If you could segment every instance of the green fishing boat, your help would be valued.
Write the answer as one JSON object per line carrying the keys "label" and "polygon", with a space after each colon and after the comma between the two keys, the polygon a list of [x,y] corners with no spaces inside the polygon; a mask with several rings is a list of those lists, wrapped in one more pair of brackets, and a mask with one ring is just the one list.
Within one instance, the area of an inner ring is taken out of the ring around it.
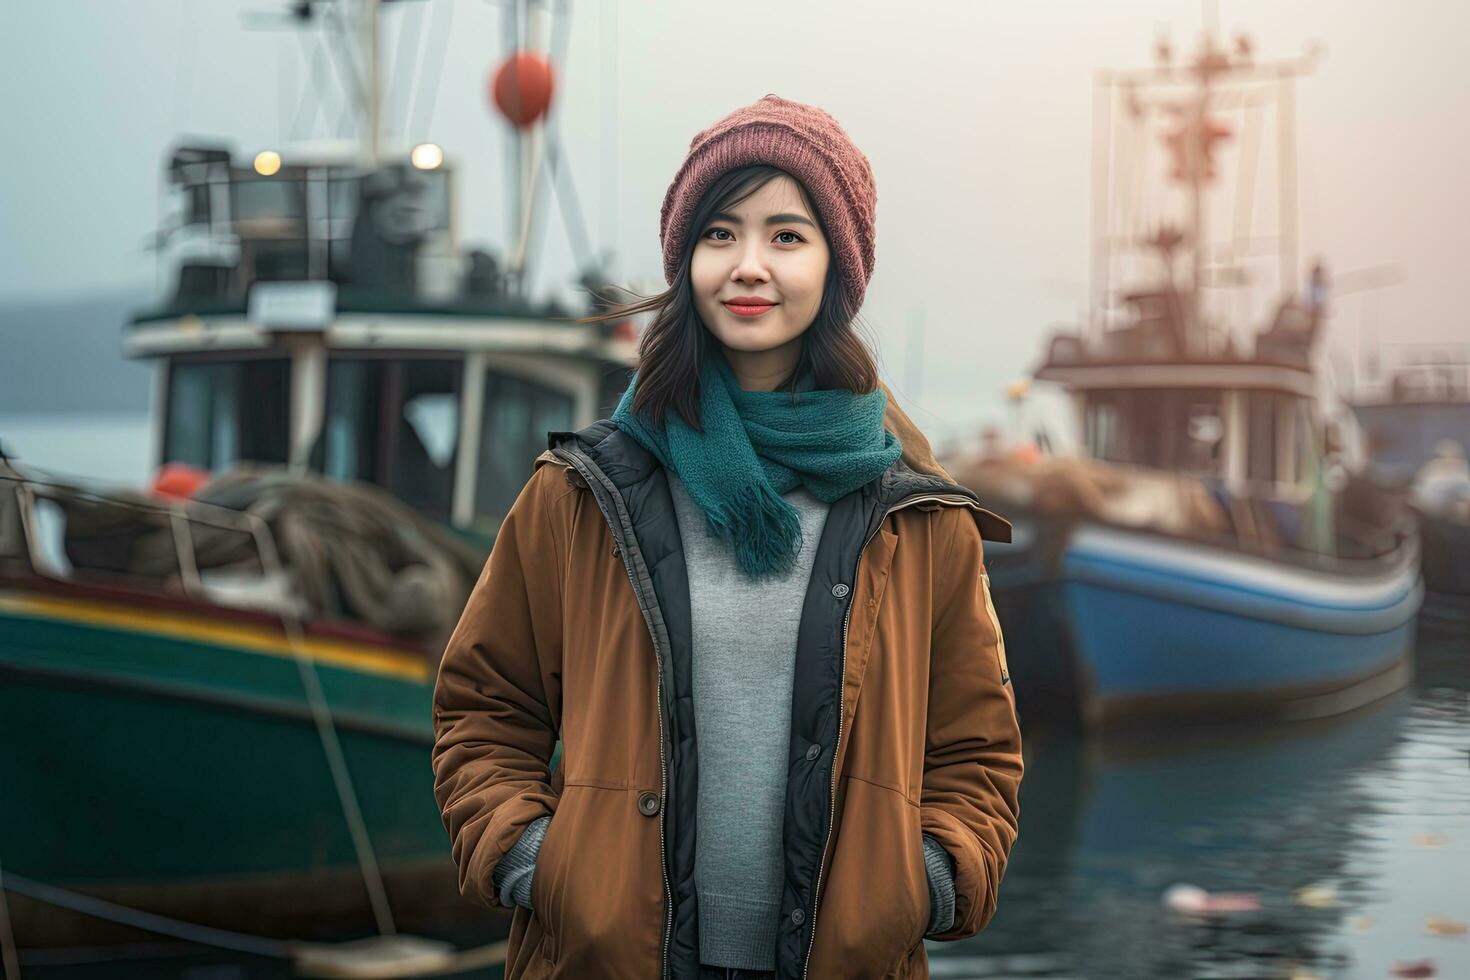
{"label": "green fishing boat", "polygon": [[[300,4],[291,23],[323,34],[360,79],[351,145],[310,143],[251,151],[193,141],[168,152],[163,227],[155,237],[169,292],[125,326],[125,354],[154,364],[152,488],[129,491],[28,469],[0,455],[0,738],[0,866],[15,943],[23,947],[137,938],[123,909],[256,936],[311,938],[471,929],[503,935],[508,925],[463,898],[431,787],[431,692],[442,645],[548,430],[574,430],[610,412],[627,382],[637,346],[631,322],[578,324],[585,309],[530,297],[525,285],[538,186],[571,195],[553,126],[544,113],[508,124],[511,186],[520,188],[504,253],[464,245],[455,219],[459,170],[439,146],[388,135],[377,78],[379,23],[405,5],[362,1]],[[558,63],[567,34],[542,5],[507,5],[508,69]],[[602,280],[576,226],[568,232],[587,287]],[[574,200],[562,199],[560,212],[579,222]]]}

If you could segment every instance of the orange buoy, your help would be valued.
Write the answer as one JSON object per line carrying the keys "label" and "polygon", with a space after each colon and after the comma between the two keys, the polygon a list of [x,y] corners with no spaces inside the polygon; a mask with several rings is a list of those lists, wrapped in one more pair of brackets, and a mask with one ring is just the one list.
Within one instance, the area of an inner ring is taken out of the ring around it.
{"label": "orange buoy", "polygon": [[188,499],[202,486],[210,480],[211,474],[206,470],[186,464],[178,463],[166,463],[158,471],[150,488],[157,495]]}
{"label": "orange buoy", "polygon": [[549,61],[541,54],[529,51],[519,51],[506,60],[494,74],[491,85],[492,100],[499,110],[516,128],[527,128],[543,117],[550,107],[553,91],[553,73]]}

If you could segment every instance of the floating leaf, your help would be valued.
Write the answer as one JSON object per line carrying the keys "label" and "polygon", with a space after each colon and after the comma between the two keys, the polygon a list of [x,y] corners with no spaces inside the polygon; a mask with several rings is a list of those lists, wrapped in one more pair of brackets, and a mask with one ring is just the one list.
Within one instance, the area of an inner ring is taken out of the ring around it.
{"label": "floating leaf", "polygon": [[1367,932],[1371,930],[1376,923],[1372,917],[1368,916],[1356,916],[1351,921],[1354,928],[1361,932]]}
{"label": "floating leaf", "polygon": [[1395,961],[1391,972],[1392,976],[1402,978],[1434,978],[1437,974],[1433,959],[1414,961]]}
{"label": "floating leaf", "polygon": [[1333,908],[1339,905],[1338,894],[1334,886],[1323,884],[1304,886],[1295,893],[1295,903],[1305,907],[1322,909]]}
{"label": "floating leaf", "polygon": [[1427,848],[1435,848],[1440,847],[1447,843],[1447,839],[1445,834],[1434,832],[1416,834],[1415,843],[1420,846]]}
{"label": "floating leaf", "polygon": [[1470,925],[1464,922],[1451,919],[1445,917],[1435,916],[1427,920],[1426,925],[1427,931],[1434,935],[1449,937],[1454,936],[1463,936],[1470,932]]}

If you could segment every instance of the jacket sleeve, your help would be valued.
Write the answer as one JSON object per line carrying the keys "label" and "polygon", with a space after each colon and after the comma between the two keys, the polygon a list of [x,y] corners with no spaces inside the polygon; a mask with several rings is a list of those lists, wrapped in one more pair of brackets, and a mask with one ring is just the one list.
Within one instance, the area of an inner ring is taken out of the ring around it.
{"label": "jacket sleeve", "polygon": [[935,837],[954,861],[955,908],[951,927],[930,937],[946,941],[972,936],[985,927],[995,913],[999,886],[1018,830],[1019,790],[1023,772],[1021,738],[999,621],[991,601],[979,527],[966,508],[944,507],[937,512],[935,553],[947,552],[934,569],[934,602],[924,768],[920,815],[922,831]]}
{"label": "jacket sleeve", "polygon": [[434,743],[431,755],[435,794],[449,838],[463,896],[492,908],[505,907],[493,882],[495,868],[530,823],[555,810],[557,796],[550,782],[550,762],[560,728],[562,627],[561,567],[563,556],[554,512],[557,499],[575,491],[558,476],[562,468],[549,464],[537,468],[502,523],[490,554],[441,658],[433,698]]}

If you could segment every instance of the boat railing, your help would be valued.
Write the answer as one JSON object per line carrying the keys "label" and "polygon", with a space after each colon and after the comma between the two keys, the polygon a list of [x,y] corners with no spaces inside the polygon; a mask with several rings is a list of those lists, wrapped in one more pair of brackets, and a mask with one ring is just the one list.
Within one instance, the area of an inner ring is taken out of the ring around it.
{"label": "boat railing", "polygon": [[0,574],[10,565],[51,580],[120,586],[140,591],[170,594],[227,607],[259,610],[299,618],[304,611],[280,558],[268,522],[253,513],[185,499],[151,499],[131,491],[106,491],[11,472],[0,472]]}
{"label": "boat railing", "polygon": [[[111,493],[26,477],[0,460],[0,581],[11,563],[24,559],[34,574],[71,579],[77,567],[154,579],[157,587],[216,604],[268,609],[278,616],[296,663],[380,928],[387,934],[394,929],[376,855],[338,736],[329,703],[305,637],[300,610],[290,602],[292,590],[269,524],[258,514],[185,499],[149,499],[133,492]],[[269,584],[263,591],[209,580],[218,571],[237,577],[242,569]],[[62,510],[61,520],[79,519],[76,529],[56,524],[54,509],[48,517],[48,504]],[[162,574],[171,559],[173,574]]]}

